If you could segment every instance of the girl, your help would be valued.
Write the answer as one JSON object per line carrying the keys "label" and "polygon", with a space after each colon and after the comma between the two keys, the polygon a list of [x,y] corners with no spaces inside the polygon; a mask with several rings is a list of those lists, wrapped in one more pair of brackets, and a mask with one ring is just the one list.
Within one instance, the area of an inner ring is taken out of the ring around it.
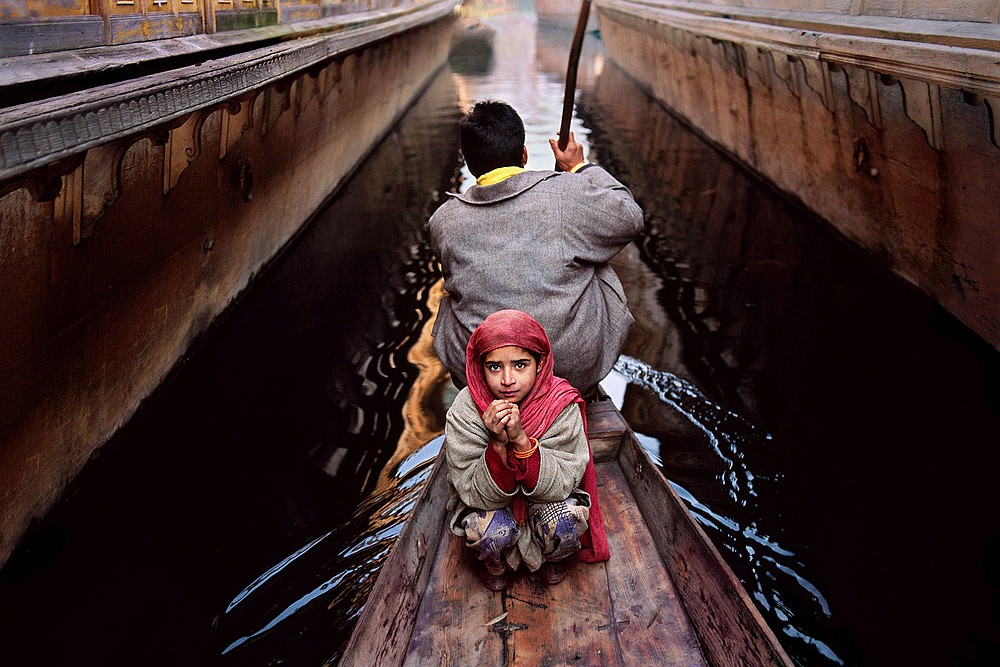
{"label": "girl", "polygon": [[449,525],[455,534],[463,536],[482,564],[478,575],[490,590],[503,590],[509,584],[509,575],[523,562],[532,573],[542,568],[541,579],[550,585],[565,578],[565,558],[577,552],[583,562],[600,562],[610,558],[605,531],[599,508],[593,461],[586,435],[584,402],[579,393],[564,379],[554,376],[550,343],[543,327],[528,314],[515,310],[502,310],[491,315],[473,332],[467,347],[466,370],[468,386],[459,392],[447,414],[445,452],[451,489],[448,507],[452,512]]}

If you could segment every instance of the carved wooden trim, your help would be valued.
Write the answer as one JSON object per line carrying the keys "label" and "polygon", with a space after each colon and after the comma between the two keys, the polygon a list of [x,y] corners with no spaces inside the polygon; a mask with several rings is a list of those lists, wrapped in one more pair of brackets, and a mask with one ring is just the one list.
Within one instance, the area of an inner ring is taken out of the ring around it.
{"label": "carved wooden trim", "polygon": [[237,102],[232,102],[226,105],[221,118],[219,159],[224,158],[237,142],[253,125],[252,109],[256,95],[250,95]]}
{"label": "carved wooden trim", "polygon": [[101,146],[87,152],[74,169],[62,176],[62,187],[54,203],[54,219],[60,227],[68,227],[71,231],[71,243],[74,247],[93,235],[96,225],[107,209],[121,197],[122,166],[127,152],[143,138],[156,142],[157,137],[148,132],[141,137],[122,140]]}
{"label": "carved wooden trim", "polygon": [[898,82],[903,92],[905,114],[923,130],[929,144],[937,150],[943,150],[943,142],[942,115],[939,90],[938,86],[926,82],[902,79]]}
{"label": "carved wooden trim", "polygon": [[986,97],[985,102],[989,110],[989,114],[991,130],[991,138],[995,146],[1000,147],[1000,97]]}
{"label": "carved wooden trim", "polygon": [[851,67],[844,68],[847,77],[848,93],[853,101],[864,110],[870,124],[879,129],[883,128],[881,109],[877,92],[877,75],[872,71]]}
{"label": "carved wooden trim", "polygon": [[177,184],[181,175],[193,161],[199,157],[202,151],[201,142],[201,134],[204,123],[217,109],[213,108],[202,110],[188,118],[186,122],[169,132],[168,138],[164,146],[163,187],[163,194],[167,194]]}
{"label": "carved wooden trim", "polygon": [[214,67],[194,66],[63,96],[50,100],[0,110],[0,183],[99,145],[150,129],[255,90],[305,69],[451,14],[452,3],[438,2],[373,25],[304,37],[274,46],[219,59]]}

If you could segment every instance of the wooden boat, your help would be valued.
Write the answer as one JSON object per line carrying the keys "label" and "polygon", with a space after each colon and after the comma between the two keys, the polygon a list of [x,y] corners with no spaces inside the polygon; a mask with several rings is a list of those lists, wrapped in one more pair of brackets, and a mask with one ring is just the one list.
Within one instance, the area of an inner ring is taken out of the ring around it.
{"label": "wooden boat", "polygon": [[588,404],[588,427],[598,475],[599,496],[611,550],[611,561],[595,565],[572,561],[567,578],[556,586],[543,586],[534,575],[523,574],[504,592],[492,593],[479,583],[463,541],[446,528],[447,479],[443,455],[439,458],[413,512],[379,576],[342,659],[342,666],[455,665],[710,665],[793,665],[739,582],[660,472],[613,404],[606,400]]}

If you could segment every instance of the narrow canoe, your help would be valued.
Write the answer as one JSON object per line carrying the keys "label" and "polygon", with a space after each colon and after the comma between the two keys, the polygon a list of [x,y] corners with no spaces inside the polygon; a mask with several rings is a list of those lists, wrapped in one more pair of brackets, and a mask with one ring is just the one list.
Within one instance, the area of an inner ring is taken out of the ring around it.
{"label": "narrow canoe", "polygon": [[446,528],[447,482],[443,455],[439,458],[413,512],[380,574],[340,663],[346,667],[384,667],[406,665],[527,665],[671,665],[744,666],[793,664],[752,603],[750,597],[648,455],[611,400],[588,404],[588,428],[598,476],[599,496],[611,552],[611,561],[597,565],[572,561],[567,578],[556,586],[543,586],[534,575],[523,574],[504,592],[489,592],[478,580],[462,540]]}

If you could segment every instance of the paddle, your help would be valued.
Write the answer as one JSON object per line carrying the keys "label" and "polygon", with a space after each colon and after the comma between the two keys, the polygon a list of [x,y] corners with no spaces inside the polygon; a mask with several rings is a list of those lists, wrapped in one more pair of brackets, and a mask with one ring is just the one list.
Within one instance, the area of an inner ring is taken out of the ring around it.
{"label": "paddle", "polygon": [[562,116],[558,141],[559,150],[565,150],[568,143],[574,102],[578,65],[584,36],[589,15],[591,0],[583,0],[569,56]]}

